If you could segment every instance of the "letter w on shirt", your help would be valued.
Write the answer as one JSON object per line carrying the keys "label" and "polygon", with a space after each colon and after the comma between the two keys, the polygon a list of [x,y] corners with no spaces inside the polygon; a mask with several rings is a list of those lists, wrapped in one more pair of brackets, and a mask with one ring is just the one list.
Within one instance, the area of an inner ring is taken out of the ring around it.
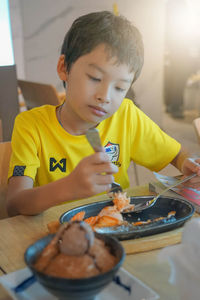
{"label": "letter w on shirt", "polygon": [[66,160],[65,158],[61,159],[58,163],[56,159],[51,157],[50,160],[50,171],[55,171],[58,167],[61,171],[62,172],[66,172]]}

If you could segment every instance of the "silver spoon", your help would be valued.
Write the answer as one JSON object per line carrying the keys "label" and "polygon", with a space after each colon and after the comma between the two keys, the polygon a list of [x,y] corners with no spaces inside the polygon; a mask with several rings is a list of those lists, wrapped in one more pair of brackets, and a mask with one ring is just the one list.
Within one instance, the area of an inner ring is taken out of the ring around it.
{"label": "silver spoon", "polygon": [[[95,128],[91,128],[93,129],[89,129],[86,133],[86,137],[90,144],[96,153],[97,152],[101,152],[103,151],[103,147],[102,147],[100,138],[98,130]],[[114,182],[111,184],[111,188],[109,192],[108,191],[108,196],[111,197],[112,197],[113,193],[122,192],[122,188],[119,183]]]}

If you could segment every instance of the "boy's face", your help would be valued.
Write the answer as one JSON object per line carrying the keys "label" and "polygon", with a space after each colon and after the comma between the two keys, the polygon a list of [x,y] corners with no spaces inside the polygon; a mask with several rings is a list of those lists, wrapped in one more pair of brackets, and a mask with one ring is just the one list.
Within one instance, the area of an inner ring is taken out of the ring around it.
{"label": "boy's face", "polygon": [[93,50],[89,53],[78,58],[72,66],[69,72],[66,71],[66,78],[59,77],[66,80],[66,106],[72,117],[73,114],[75,120],[90,125],[87,127],[95,126],[103,120],[109,117],[118,109],[130,86],[135,75],[129,71],[129,67],[125,64],[119,64],[116,57],[109,57],[104,44],[100,44]]}

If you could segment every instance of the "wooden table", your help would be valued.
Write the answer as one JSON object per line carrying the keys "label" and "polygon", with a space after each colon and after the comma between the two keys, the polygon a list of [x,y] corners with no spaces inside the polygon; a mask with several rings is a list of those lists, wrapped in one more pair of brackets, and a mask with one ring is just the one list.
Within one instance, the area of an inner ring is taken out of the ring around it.
{"label": "wooden table", "polygon": [[[26,248],[32,243],[41,237],[47,234],[47,223],[58,219],[62,213],[74,207],[84,204],[107,199],[107,195],[103,195],[79,201],[69,203],[54,207],[37,216],[19,216],[5,219],[0,221],[0,275],[6,274],[17,270],[26,267],[23,257]],[[127,254],[123,267],[135,276],[151,287],[153,289],[160,295],[160,299],[167,300],[178,300],[179,298],[177,289],[169,284],[168,280],[170,272],[170,266],[166,263],[159,263],[157,260],[157,255],[160,250],[155,250],[136,254]],[[129,195],[149,195],[149,191],[147,186],[143,186],[141,187],[135,187],[127,190]],[[11,299],[5,294],[7,294],[0,285],[0,300],[4,300]]]}

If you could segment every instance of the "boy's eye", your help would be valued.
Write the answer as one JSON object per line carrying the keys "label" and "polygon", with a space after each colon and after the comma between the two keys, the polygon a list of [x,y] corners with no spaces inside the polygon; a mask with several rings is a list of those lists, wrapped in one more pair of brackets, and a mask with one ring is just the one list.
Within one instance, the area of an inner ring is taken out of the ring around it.
{"label": "boy's eye", "polygon": [[116,90],[120,92],[125,92],[126,89],[120,88],[121,87],[116,87]]}
{"label": "boy's eye", "polygon": [[87,74],[90,79],[94,81],[98,81],[97,82],[101,81],[101,79],[90,75],[88,74]]}

